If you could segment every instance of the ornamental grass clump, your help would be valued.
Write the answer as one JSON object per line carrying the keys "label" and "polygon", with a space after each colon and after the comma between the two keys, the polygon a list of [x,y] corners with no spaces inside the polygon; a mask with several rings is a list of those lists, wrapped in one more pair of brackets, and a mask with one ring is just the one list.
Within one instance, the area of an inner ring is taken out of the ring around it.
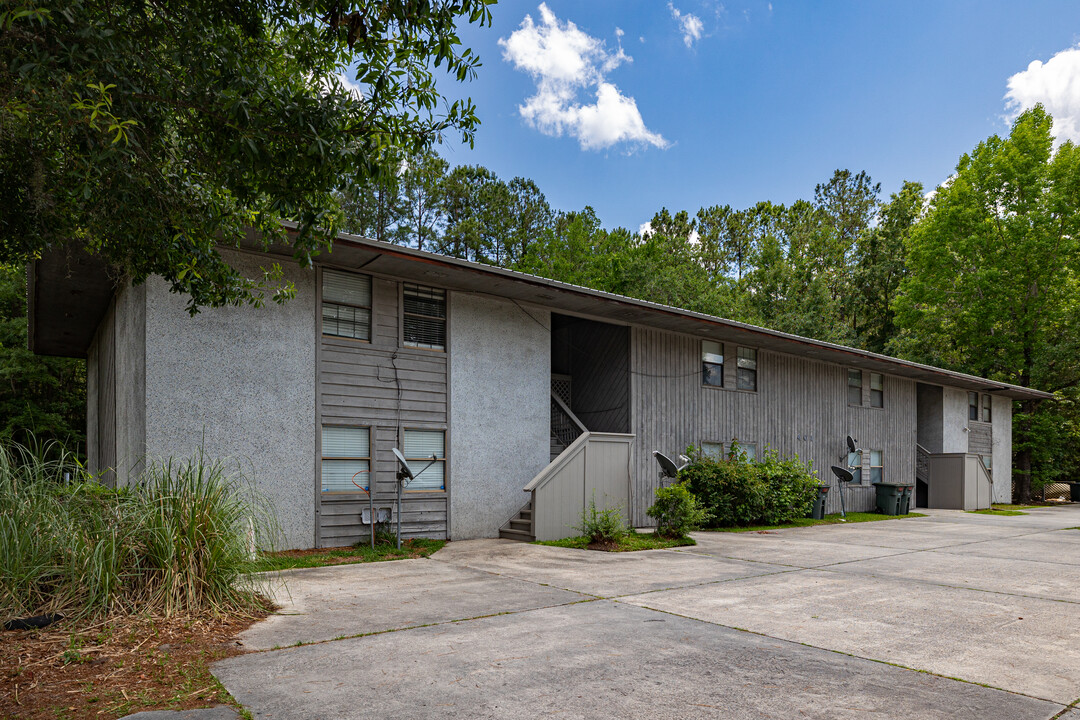
{"label": "ornamental grass clump", "polygon": [[755,525],[781,525],[806,516],[812,508],[818,482],[814,473],[796,457],[781,459],[773,450],[767,450],[760,460],[750,460],[736,448],[726,458],[716,459],[706,456],[692,448],[689,453],[693,461],[680,472],[680,479],[708,513],[707,527],[733,527]]}
{"label": "ornamental grass clump", "polygon": [[252,488],[248,479],[200,453],[188,460],[150,464],[132,487],[112,489],[87,476],[75,458],[56,444],[35,451],[18,445],[0,445],[0,620],[53,613],[71,617],[140,613],[161,616],[230,612],[254,608],[258,602],[254,581],[246,574],[254,546],[268,547],[276,531],[267,503]]}

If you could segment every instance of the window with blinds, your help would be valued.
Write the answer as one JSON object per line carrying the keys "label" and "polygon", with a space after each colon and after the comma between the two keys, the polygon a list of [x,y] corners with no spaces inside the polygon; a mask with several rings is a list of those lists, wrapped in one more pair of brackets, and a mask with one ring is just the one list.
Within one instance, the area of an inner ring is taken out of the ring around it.
{"label": "window with blinds", "polygon": [[322,333],[326,335],[351,338],[367,341],[371,340],[371,276],[324,270],[322,274]]}
{"label": "window with blinds", "polygon": [[847,370],[847,403],[850,405],[862,406],[862,370]]}
{"label": "window with blinds", "polygon": [[716,341],[702,341],[702,384],[717,387],[723,387],[724,364],[723,345]]}
{"label": "window with blinds", "polygon": [[723,448],[723,444],[718,442],[702,442],[702,453],[704,456],[716,461],[721,461],[724,459]]}
{"label": "window with blinds", "polygon": [[879,408],[883,408],[883,387],[884,383],[882,374],[876,373],[870,373],[870,401],[871,407]]}
{"label": "window with blinds", "polygon": [[861,484],[863,458],[861,450],[848,453],[847,461],[848,467],[852,473],[853,477],[852,484]]}
{"label": "window with blinds", "polygon": [[405,346],[435,350],[445,350],[446,342],[446,297],[445,290],[405,283],[403,287],[403,341]]}
{"label": "window with blinds", "polygon": [[884,482],[883,450],[870,450],[870,479],[871,483],[877,483]]}
{"label": "window with blinds", "polygon": [[370,470],[370,428],[359,427],[322,426],[321,467],[321,484],[323,493],[346,492],[357,493],[370,488],[371,475]]}
{"label": "window with blinds", "polygon": [[[419,473],[407,487],[408,491],[438,491],[445,490],[445,430],[426,430],[405,428],[403,439],[403,453],[413,471]],[[438,460],[425,470],[419,471],[431,462],[432,454]]]}
{"label": "window with blinds", "polygon": [[757,391],[757,354],[756,349],[739,347],[737,350],[737,389]]}

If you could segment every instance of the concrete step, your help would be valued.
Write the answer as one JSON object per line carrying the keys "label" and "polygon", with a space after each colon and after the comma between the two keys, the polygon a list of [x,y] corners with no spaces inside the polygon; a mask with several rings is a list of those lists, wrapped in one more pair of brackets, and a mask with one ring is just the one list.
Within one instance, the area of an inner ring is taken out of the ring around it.
{"label": "concrete step", "polygon": [[531,520],[532,513],[530,508],[530,510],[523,510],[519,512],[518,519],[527,520]]}
{"label": "concrete step", "polygon": [[500,538],[514,540],[524,542],[531,542],[535,539],[532,535],[525,531],[510,529],[501,529],[499,533]]}
{"label": "concrete step", "polygon": [[518,530],[529,532],[531,529],[531,522],[526,519],[520,519],[520,517],[509,521],[509,529]]}

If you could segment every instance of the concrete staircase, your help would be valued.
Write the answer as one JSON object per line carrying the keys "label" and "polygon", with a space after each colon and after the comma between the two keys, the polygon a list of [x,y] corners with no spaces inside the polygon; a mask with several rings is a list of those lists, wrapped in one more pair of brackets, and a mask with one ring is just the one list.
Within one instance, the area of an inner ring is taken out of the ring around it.
{"label": "concrete staircase", "polygon": [[516,515],[500,528],[499,533],[500,538],[526,542],[531,542],[535,540],[532,529],[532,504],[531,500]]}

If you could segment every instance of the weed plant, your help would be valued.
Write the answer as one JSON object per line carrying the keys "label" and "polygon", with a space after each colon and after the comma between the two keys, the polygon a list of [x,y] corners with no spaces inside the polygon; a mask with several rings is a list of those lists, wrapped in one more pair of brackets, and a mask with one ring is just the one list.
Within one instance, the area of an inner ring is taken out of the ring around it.
{"label": "weed plant", "polygon": [[53,444],[31,450],[20,445],[0,445],[0,615],[6,618],[52,613],[75,617],[130,613],[161,615],[221,613],[251,608],[257,602],[254,581],[245,573],[256,545],[269,548],[277,534],[269,504],[254,491],[249,480],[223,463],[209,459],[201,452],[189,460],[151,463],[131,487],[112,489],[89,477],[72,456]]}
{"label": "weed plant", "polygon": [[628,529],[623,519],[622,508],[617,506],[602,510],[597,510],[594,497],[590,502],[589,507],[582,511],[581,525],[575,528],[592,544],[614,544],[622,537],[627,534]]}

